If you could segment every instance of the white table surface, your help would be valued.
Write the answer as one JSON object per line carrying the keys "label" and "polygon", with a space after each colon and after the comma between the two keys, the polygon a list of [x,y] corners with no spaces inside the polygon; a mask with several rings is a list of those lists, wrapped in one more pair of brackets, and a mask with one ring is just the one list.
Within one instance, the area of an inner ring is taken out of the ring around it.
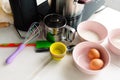
{"label": "white table surface", "polygon": [[[61,61],[57,62],[53,60],[51,60],[51,56],[50,56],[49,52],[35,53],[35,48],[33,47],[26,47],[15,59],[13,63],[8,65],[5,65],[5,59],[17,48],[0,48],[0,80],[107,80],[105,79],[114,80],[119,80],[120,78],[119,73],[120,75],[120,56],[117,56],[110,52],[111,58],[111,62],[109,66],[98,74],[94,75],[87,75],[83,73],[76,68],[73,63],[72,55],[66,55]],[[107,8],[101,12],[98,13],[93,15],[89,20],[92,20],[97,21],[105,25],[108,30],[108,32],[115,28],[119,28],[120,26],[120,12],[117,11],[110,8]],[[0,43],[11,42],[22,42],[16,33],[16,32],[12,24],[10,27],[0,29]],[[105,46],[107,42],[107,37],[103,44]]]}

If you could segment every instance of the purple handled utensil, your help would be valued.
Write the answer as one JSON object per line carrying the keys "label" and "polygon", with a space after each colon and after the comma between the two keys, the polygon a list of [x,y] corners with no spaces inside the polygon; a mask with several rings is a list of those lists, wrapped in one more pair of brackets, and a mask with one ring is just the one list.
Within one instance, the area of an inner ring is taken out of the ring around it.
{"label": "purple handled utensil", "polygon": [[26,32],[26,36],[23,42],[15,51],[15,52],[12,53],[6,60],[6,64],[10,64],[15,58],[26,46],[26,44],[34,40],[39,37],[40,33],[39,24],[38,22],[33,22],[35,23],[32,23],[27,33]]}

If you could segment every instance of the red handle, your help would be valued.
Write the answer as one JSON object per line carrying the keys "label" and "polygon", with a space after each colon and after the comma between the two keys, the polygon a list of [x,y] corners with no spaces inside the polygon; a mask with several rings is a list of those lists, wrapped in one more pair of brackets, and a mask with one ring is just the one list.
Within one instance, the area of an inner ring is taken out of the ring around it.
{"label": "red handle", "polygon": [[[0,47],[17,47],[21,45],[21,43],[2,43],[4,44],[0,44]],[[34,43],[30,43],[26,44],[26,46],[36,46],[36,44]]]}

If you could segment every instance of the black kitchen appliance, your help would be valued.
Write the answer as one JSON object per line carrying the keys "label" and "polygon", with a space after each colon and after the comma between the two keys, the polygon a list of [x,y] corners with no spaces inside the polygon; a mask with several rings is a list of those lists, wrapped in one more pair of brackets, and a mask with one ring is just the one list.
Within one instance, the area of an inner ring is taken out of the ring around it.
{"label": "black kitchen appliance", "polygon": [[37,5],[36,0],[9,0],[11,8],[13,13],[14,20],[14,24],[16,28],[16,29],[24,31],[27,31],[30,26],[32,22],[37,21],[38,21],[38,20]]}

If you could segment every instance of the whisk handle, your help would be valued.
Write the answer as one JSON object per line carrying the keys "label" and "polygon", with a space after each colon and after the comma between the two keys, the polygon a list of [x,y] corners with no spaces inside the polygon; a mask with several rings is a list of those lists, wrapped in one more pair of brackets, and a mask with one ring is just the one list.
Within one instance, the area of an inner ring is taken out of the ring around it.
{"label": "whisk handle", "polygon": [[24,49],[26,45],[25,44],[21,44],[16,50],[16,51],[11,54],[6,60],[6,64],[10,64],[20,52]]}

